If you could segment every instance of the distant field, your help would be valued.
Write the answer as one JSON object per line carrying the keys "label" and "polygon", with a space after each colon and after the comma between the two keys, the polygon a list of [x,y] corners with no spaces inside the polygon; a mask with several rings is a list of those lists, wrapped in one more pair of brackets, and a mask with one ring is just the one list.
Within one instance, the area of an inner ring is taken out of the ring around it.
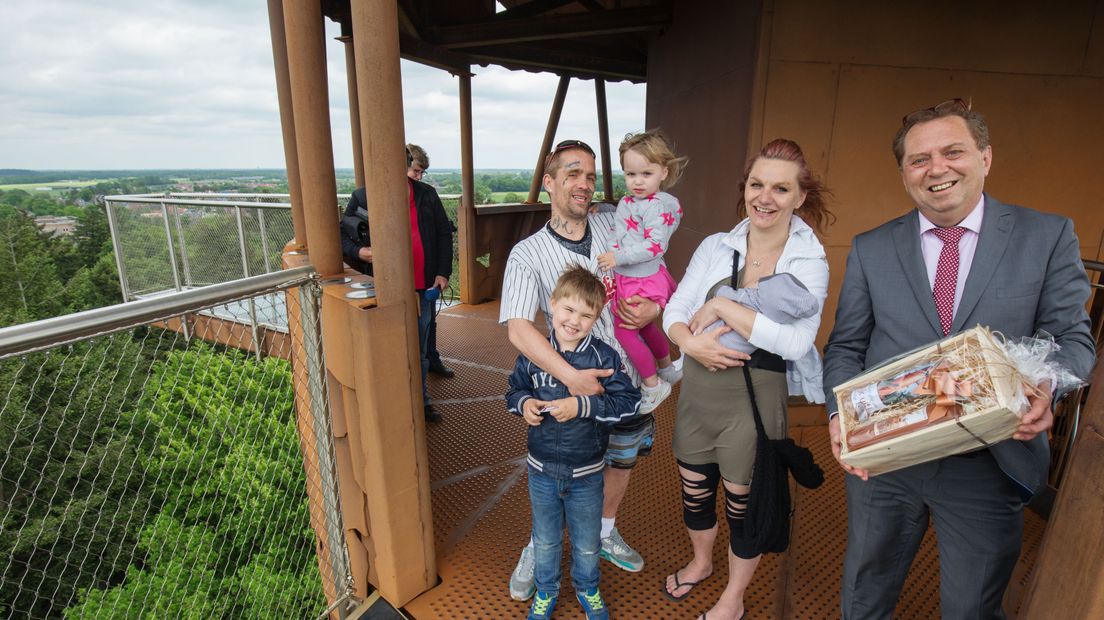
{"label": "distant field", "polygon": [[34,183],[0,185],[0,190],[6,191],[15,190],[35,191],[46,186],[52,190],[60,190],[85,187],[95,185],[99,183],[111,181],[115,179],[96,179],[98,180],[76,181],[61,181]]}
{"label": "distant field", "polygon": [[[524,201],[528,196],[528,191],[522,192],[495,192],[491,193],[492,199],[495,203],[501,203],[505,201],[505,196],[508,194],[513,193],[518,195],[520,201]],[[541,191],[538,201],[547,203],[549,199],[548,195],[545,191]]]}
{"label": "distant field", "polygon": [[[501,203],[505,201],[505,196],[511,192],[494,192],[491,194],[492,200],[496,203]],[[546,191],[541,191],[538,201],[547,204],[549,201],[549,197]],[[512,192],[518,195],[521,201],[524,201],[528,195],[528,191],[524,192]],[[597,200],[603,196],[601,191],[595,193],[594,199]]]}

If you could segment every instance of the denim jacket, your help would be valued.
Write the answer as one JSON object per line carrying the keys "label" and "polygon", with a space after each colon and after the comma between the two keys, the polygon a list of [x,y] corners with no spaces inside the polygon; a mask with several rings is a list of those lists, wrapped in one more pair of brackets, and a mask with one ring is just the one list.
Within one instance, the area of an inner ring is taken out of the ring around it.
{"label": "denim jacket", "polygon": [[[540,426],[528,426],[528,465],[552,477],[564,479],[581,477],[602,471],[611,426],[639,415],[640,392],[624,372],[620,356],[608,345],[591,334],[581,341],[575,351],[561,351],[553,333],[550,339],[554,349],[576,369],[614,369],[613,376],[599,379],[605,391],[594,396],[577,396],[579,415],[562,424],[549,415],[544,415]],[[521,416],[525,401],[532,398],[547,401],[570,397],[569,389],[523,355],[519,355],[513,372],[509,378],[506,399],[508,412]]]}

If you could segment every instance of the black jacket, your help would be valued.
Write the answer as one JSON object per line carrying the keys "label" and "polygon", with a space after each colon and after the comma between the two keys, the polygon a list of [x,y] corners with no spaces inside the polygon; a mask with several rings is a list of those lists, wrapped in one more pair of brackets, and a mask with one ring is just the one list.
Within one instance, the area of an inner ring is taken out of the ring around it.
{"label": "black jacket", "polygon": [[[575,369],[613,369],[613,375],[599,380],[605,390],[600,394],[585,397],[577,396],[579,411],[577,418],[561,423],[546,415],[539,426],[528,426],[528,464],[555,479],[577,478],[603,471],[604,457],[608,444],[610,427],[639,415],[640,393],[624,372],[621,359],[614,349],[593,335],[589,335],[572,351],[561,351],[553,333],[549,338],[553,347]],[[509,388],[506,395],[507,411],[520,416],[526,401],[532,398],[547,401],[570,397],[569,389],[523,355],[519,355],[508,381]]]}
{"label": "black jacket", "polygon": [[[453,227],[445,212],[439,196],[433,187],[420,181],[408,180],[413,186],[414,201],[417,213],[418,226],[423,248],[426,286],[431,286],[436,276],[452,277],[452,235]],[[352,235],[346,226],[341,226],[342,253],[347,264],[361,273],[372,275],[372,264],[361,261],[357,255],[361,247],[371,247],[370,228],[366,227],[364,238],[358,239]],[[344,213],[345,218],[354,217],[358,208],[367,208],[365,187],[354,190]]]}
{"label": "black jacket", "polygon": [[737,556],[744,559],[752,559],[763,553],[780,553],[788,548],[792,510],[789,479],[791,473],[799,484],[810,489],[819,487],[824,479],[822,470],[817,466],[810,450],[806,447],[797,445],[792,438],[770,439],[766,433],[757,404],[748,365],[743,367],[757,433],[756,451],[753,469],[753,483],[748,495],[743,532],[731,534],[731,550]]}

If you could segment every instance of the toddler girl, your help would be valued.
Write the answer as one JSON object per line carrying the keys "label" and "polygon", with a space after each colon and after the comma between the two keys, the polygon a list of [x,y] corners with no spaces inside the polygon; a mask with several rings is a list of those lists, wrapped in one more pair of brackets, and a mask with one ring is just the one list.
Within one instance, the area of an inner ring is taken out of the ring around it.
{"label": "toddler girl", "polygon": [[[676,157],[664,135],[657,130],[627,135],[619,150],[628,193],[617,205],[613,250],[598,256],[599,267],[608,270],[613,268],[617,298],[626,300],[637,294],[664,306],[677,285],[666,269],[663,258],[670,238],[678,227],[683,212],[677,198],[663,191],[676,183],[688,160],[684,157]],[[643,380],[640,412],[644,413],[654,410],[670,393],[672,384],[681,379],[681,372],[671,364],[669,346],[665,335],[657,325],[650,324],[638,330],[615,327],[615,335]]]}

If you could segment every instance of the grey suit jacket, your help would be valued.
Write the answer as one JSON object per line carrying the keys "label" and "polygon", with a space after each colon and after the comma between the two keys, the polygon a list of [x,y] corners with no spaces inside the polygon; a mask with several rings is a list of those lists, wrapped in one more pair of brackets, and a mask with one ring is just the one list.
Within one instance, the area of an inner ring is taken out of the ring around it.
{"label": "grey suit jacket", "polygon": [[[1095,361],[1095,349],[1085,305],[1091,291],[1070,219],[1002,203],[986,195],[979,241],[950,333],[981,324],[1015,339],[1045,329],[1061,345],[1058,359],[1076,375],[1087,379]],[[918,215],[915,210],[855,238],[849,255],[834,326],[824,354],[824,383],[829,414],[838,410],[832,388],[891,357],[943,338],[920,246]],[[990,448],[1002,470],[1020,486],[1025,497],[1037,492],[1045,481],[1049,464],[1049,446],[1044,433],[1027,442],[1007,440]]]}

